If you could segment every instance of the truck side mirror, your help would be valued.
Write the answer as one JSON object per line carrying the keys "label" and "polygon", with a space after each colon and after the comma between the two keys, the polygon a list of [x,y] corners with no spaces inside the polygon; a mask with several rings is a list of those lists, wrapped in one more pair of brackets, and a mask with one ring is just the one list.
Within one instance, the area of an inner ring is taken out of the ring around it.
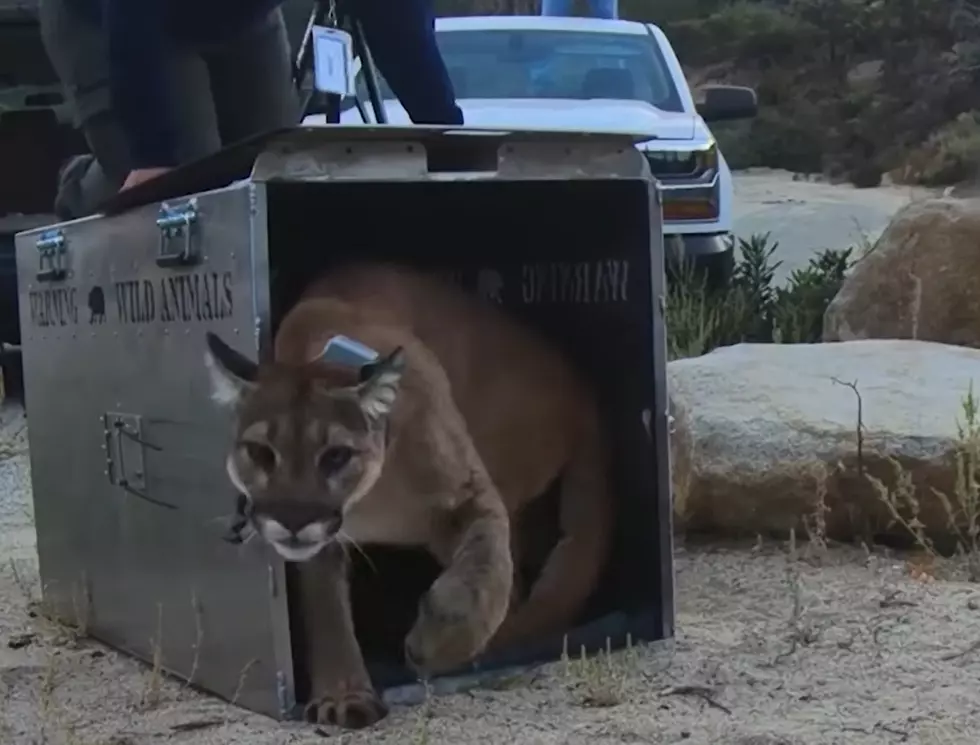
{"label": "truck side mirror", "polygon": [[700,88],[704,95],[704,100],[695,106],[698,113],[706,123],[754,118],[758,109],[757,97],[754,89],[748,87],[725,85],[710,85]]}

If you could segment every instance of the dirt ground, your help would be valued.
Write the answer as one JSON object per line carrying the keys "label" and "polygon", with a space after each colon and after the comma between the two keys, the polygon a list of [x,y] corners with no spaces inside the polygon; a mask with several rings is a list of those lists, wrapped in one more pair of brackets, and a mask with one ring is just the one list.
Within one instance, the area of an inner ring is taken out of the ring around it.
{"label": "dirt ground", "polygon": [[349,735],[300,724],[280,724],[164,680],[155,706],[142,704],[153,684],[150,669],[92,641],[74,641],[69,633],[30,613],[29,602],[37,594],[24,419],[19,408],[7,404],[0,412],[0,556],[5,557],[0,572],[0,742],[12,745],[148,745],[160,744],[241,745],[313,744],[329,738],[352,745],[363,743],[478,745],[693,743],[743,745],[800,745],[896,743],[976,743],[980,716],[980,585],[916,579],[905,557],[850,547],[825,549],[774,543],[677,547],[676,558],[678,633],[673,651],[655,654],[641,646],[589,664],[559,662],[493,686],[451,695],[435,695],[419,706],[394,706],[388,719],[369,731]]}
{"label": "dirt ground", "polygon": [[866,242],[874,242],[896,212],[910,202],[941,194],[943,190],[885,184],[875,188],[859,189],[847,184],[833,184],[820,180],[806,180],[786,171],[771,169],[751,169],[733,173],[735,199],[733,207],[734,233],[742,238],[768,232],[771,240],[780,243],[774,259],[782,262],[775,272],[776,282],[783,283],[792,271],[805,267],[814,254],[824,249],[838,250],[855,246],[860,249]]}

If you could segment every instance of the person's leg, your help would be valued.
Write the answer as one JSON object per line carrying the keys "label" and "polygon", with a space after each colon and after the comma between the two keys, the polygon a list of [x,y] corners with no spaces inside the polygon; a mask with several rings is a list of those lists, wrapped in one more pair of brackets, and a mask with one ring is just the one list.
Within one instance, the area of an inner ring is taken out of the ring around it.
{"label": "person's leg", "polygon": [[[42,39],[53,68],[60,79],[66,100],[72,110],[76,125],[82,129],[93,157],[79,156],[70,160],[61,171],[55,206],[59,218],[68,219],[89,214],[119,189],[131,168],[126,135],[112,110],[109,92],[109,72],[106,39],[99,25],[79,16],[65,0],[40,0],[39,15]],[[190,161],[220,147],[210,88],[203,62],[193,54],[174,51],[169,61],[172,83],[179,94],[174,97],[181,123],[181,158]]]}
{"label": "person's leg", "polygon": [[42,0],[39,4],[39,20],[42,41],[53,68],[60,80],[65,99],[71,109],[76,126],[82,129],[92,155],[73,156],[61,169],[54,210],[61,219],[68,219],[90,213],[96,204],[118,190],[129,170],[129,158],[124,138],[111,114],[104,59],[106,54],[105,40],[98,26],[78,17],[64,0]]}
{"label": "person's leg", "polygon": [[463,125],[463,115],[456,102],[451,80],[435,39],[434,15],[430,0],[351,0],[350,8],[361,22],[367,44],[377,67],[414,124]]}
{"label": "person's leg", "polygon": [[571,0],[542,0],[540,14],[543,16],[572,16],[572,4]]}
{"label": "person's leg", "polygon": [[[607,19],[618,19],[618,0],[588,0],[589,9],[593,17]],[[541,16],[573,16],[572,0],[542,0],[541,11]]]}
{"label": "person's leg", "polygon": [[225,146],[267,131],[299,125],[300,113],[299,98],[292,79],[291,49],[281,10],[277,9],[227,42],[203,52],[208,67],[221,139]]}
{"label": "person's leg", "polygon": [[593,17],[607,19],[618,19],[618,0],[589,0],[590,9]]}

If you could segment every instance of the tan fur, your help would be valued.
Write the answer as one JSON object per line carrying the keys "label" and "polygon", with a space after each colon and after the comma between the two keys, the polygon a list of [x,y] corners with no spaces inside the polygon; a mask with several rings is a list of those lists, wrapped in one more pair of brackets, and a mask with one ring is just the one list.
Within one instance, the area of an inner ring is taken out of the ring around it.
{"label": "tan fur", "polygon": [[[268,443],[282,462],[273,474],[251,474],[262,490],[316,496],[305,465],[346,436],[358,451],[330,492],[343,493],[341,537],[355,542],[427,547],[445,569],[420,604],[418,620],[406,639],[406,657],[422,673],[439,672],[467,661],[490,645],[496,648],[566,629],[594,588],[608,552],[612,520],[606,445],[593,395],[549,342],[490,307],[439,280],[391,265],[347,266],[315,282],[283,320],[275,340],[275,360],[246,391],[239,406],[238,434],[260,421],[271,422]],[[319,719],[352,726],[383,716],[383,709],[372,692],[350,625],[345,576],[331,548],[300,567],[305,576],[302,602],[312,637],[320,639],[310,653]],[[386,356],[401,347],[406,362],[387,422],[387,440],[337,403],[322,397],[328,392],[355,390],[354,373],[311,361],[337,333],[356,339]],[[533,531],[518,530],[523,508],[542,493],[561,475],[560,538],[523,603],[513,581],[514,554],[527,550],[516,537]],[[249,454],[280,462],[253,448],[229,456],[229,471],[238,484],[249,487]],[[279,470],[295,472],[296,483],[277,482]]]}

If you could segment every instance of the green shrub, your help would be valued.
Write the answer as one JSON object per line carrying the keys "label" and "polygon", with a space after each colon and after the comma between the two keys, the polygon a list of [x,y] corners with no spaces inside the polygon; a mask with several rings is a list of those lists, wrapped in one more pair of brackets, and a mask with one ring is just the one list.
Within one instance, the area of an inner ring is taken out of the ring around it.
{"label": "green shrub", "polygon": [[739,255],[730,285],[720,289],[710,289],[703,276],[690,264],[684,264],[669,275],[666,309],[668,358],[675,359],[702,355],[718,347],[744,342],[763,343],[815,343],[821,340],[824,313],[854,262],[852,258],[853,249],[822,251],[812,258],[806,267],[793,271],[784,286],[774,285],[775,272],[782,262],[772,260],[778,245],[767,233],[738,240]]}
{"label": "green shrub", "polygon": [[847,272],[854,263],[851,257],[853,248],[842,250],[825,250],[810,260],[806,268],[793,270],[785,287],[776,288],[773,306],[773,318],[772,341],[779,343],[809,343],[821,341],[824,314],[828,306],[838,292]]}

